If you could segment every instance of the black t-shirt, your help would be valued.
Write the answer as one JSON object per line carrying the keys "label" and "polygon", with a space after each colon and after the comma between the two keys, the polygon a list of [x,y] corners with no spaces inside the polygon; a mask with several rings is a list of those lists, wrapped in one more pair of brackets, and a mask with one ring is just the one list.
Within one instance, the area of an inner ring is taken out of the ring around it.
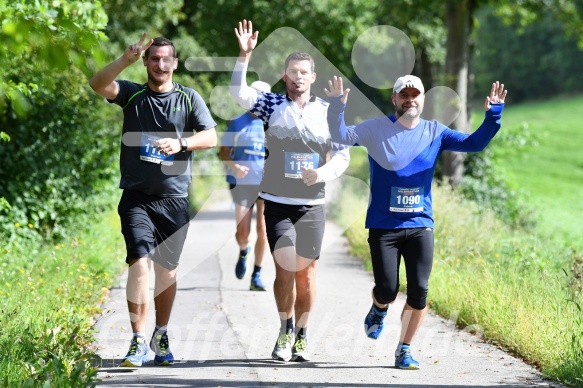
{"label": "black t-shirt", "polygon": [[145,84],[139,84],[128,81],[117,80],[119,92],[116,98],[108,101],[122,107],[124,114],[120,160],[121,179],[119,188],[138,191],[162,197],[186,197],[192,177],[191,165],[193,157],[192,152],[180,152],[167,158],[160,154],[152,145],[159,138],[179,138],[192,136],[196,132],[217,127],[204,101],[196,91],[175,83],[171,91],[163,93],[154,92]]}

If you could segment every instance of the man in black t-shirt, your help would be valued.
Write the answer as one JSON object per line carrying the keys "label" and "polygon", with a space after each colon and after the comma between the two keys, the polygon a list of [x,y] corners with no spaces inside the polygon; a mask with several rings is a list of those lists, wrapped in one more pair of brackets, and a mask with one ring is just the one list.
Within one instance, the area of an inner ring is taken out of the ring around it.
{"label": "man in black t-shirt", "polygon": [[[120,186],[123,192],[118,208],[127,252],[126,261],[129,266],[126,291],[133,336],[130,348],[121,365],[131,367],[139,366],[151,360],[145,334],[146,319],[149,306],[149,287],[150,259],[154,262],[155,282],[154,295],[156,326],[149,345],[155,353],[154,361],[155,365],[172,365],[174,358],[168,344],[167,327],[176,292],[176,270],[186,237],[189,220],[188,188],[191,182],[192,151],[215,147],[217,142],[215,123],[204,101],[196,91],[173,82],[171,77],[178,64],[175,47],[170,40],[160,37],[147,41],[145,32],[140,41],[128,47],[122,56],[95,74],[89,82],[94,91],[123,108],[124,115],[120,162],[121,177]],[[142,57],[148,76],[148,83],[140,84],[115,79],[124,69]]]}

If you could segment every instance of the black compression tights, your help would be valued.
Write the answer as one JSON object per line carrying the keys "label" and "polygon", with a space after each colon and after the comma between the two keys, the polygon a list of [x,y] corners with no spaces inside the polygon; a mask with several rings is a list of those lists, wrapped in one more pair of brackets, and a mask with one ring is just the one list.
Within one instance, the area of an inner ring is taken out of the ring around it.
{"label": "black compression tights", "polygon": [[384,304],[391,303],[396,299],[399,288],[399,272],[401,256],[405,264],[407,283],[407,304],[413,308],[420,310],[425,308],[428,288],[428,281],[432,268],[434,244],[433,230],[429,228],[412,228],[408,229],[370,229],[368,239],[371,255],[375,285],[373,289],[373,294],[378,303]]}

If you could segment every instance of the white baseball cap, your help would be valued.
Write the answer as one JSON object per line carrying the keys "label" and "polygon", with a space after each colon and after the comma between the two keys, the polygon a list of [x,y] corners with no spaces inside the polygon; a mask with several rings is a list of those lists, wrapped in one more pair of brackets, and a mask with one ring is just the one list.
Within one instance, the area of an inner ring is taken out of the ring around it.
{"label": "white baseball cap", "polygon": [[422,81],[418,77],[411,75],[407,75],[397,79],[394,85],[393,90],[394,93],[399,93],[402,89],[407,88],[414,88],[420,91],[421,94],[424,94],[424,87]]}
{"label": "white baseball cap", "polygon": [[261,92],[265,92],[267,93],[271,92],[271,89],[269,84],[265,82],[261,81],[255,81],[249,86],[256,90]]}

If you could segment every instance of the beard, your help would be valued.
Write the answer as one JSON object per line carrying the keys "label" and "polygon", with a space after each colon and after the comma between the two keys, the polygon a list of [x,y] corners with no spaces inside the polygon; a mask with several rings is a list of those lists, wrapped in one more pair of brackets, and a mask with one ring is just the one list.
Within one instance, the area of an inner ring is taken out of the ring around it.
{"label": "beard", "polygon": [[414,107],[412,106],[406,109],[401,106],[397,111],[398,115],[403,118],[408,119],[414,119],[420,116],[421,110],[420,112],[420,107]]}

